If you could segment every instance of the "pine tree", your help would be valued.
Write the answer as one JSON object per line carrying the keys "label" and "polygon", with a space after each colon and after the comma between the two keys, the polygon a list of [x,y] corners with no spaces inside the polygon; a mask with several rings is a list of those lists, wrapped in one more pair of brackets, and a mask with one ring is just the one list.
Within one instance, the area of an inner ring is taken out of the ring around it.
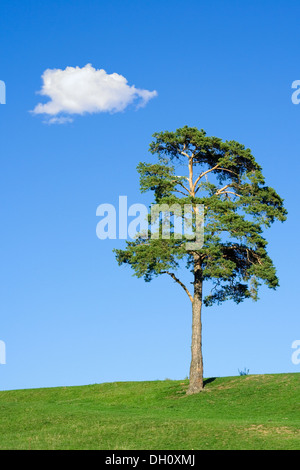
{"label": "pine tree", "polygon": [[[201,317],[202,305],[208,306],[221,303],[229,299],[237,303],[249,298],[257,301],[259,286],[263,283],[274,290],[279,284],[274,265],[267,252],[267,242],[263,235],[264,229],[270,227],[275,220],[284,221],[287,213],[283,205],[283,201],[272,187],[266,186],[261,168],[255,160],[250,150],[235,141],[223,141],[219,138],[207,136],[205,131],[185,126],[173,132],[162,132],[154,134],[154,139],[150,145],[150,152],[158,157],[157,163],[140,163],[137,168],[140,175],[141,192],[153,191],[155,204],[181,207],[182,211],[188,204],[193,208],[194,216],[190,223],[194,232],[196,231],[196,215],[199,207],[204,207],[204,242],[201,248],[187,249],[188,236],[179,237],[173,221],[169,238],[151,236],[151,228],[147,234],[140,234],[135,240],[126,242],[126,249],[115,250],[117,260],[119,264],[129,264],[137,277],[142,277],[149,282],[153,277],[164,274],[168,275],[183,288],[192,304],[192,333],[191,358],[188,394],[197,393],[203,389],[202,323]],[[192,293],[179,277],[183,260],[186,267],[191,273]],[[203,295],[203,285],[206,281],[211,288],[207,295]],[[175,175],[179,168],[181,175]]]}

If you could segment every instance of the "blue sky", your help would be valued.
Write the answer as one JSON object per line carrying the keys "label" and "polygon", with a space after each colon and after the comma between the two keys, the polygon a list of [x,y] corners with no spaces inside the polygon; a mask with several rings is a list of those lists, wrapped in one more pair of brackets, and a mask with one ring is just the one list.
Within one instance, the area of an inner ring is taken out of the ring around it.
{"label": "blue sky", "polygon": [[[292,81],[300,79],[299,43],[300,37],[299,22],[300,6],[298,1],[209,1],[80,1],[2,0],[0,16],[0,79],[7,84],[7,104],[0,106],[1,204],[0,339],[6,343],[6,365],[0,365],[0,390],[133,380],[179,379],[188,376],[190,358],[191,308],[185,293],[168,278],[159,278],[150,283],[134,278],[130,269],[117,266],[112,249],[125,246],[122,240],[99,240],[96,235],[96,207],[102,203],[117,204],[119,195],[127,195],[129,204],[151,202],[151,196],[140,194],[136,166],[141,161],[152,161],[148,148],[154,131],[171,130],[187,125],[205,129],[209,135],[240,142],[250,148],[263,169],[266,180],[284,199],[289,215],[285,224],[276,223],[268,231],[269,253],[277,269],[281,285],[277,292],[261,289],[259,302],[247,301],[237,306],[231,302],[205,309],[203,315],[203,345],[205,377],[238,375],[238,369],[249,368],[251,373],[299,372],[299,366],[291,362],[293,340],[300,339],[298,295],[299,226],[298,193],[300,106],[292,103]],[[82,68],[87,65],[126,77],[130,86],[149,91],[156,90],[158,95],[138,110],[134,104],[117,113],[103,112],[73,116],[73,122],[48,125],[42,115],[30,113],[40,103],[47,103],[47,98],[37,94],[43,84],[41,77],[46,69]]]}

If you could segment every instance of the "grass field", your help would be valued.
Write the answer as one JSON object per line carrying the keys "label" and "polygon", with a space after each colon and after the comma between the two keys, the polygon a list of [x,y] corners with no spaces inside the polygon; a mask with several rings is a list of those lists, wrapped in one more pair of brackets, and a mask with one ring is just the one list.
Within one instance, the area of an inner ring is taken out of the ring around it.
{"label": "grass field", "polygon": [[274,375],[254,375],[208,379],[204,391],[199,395],[185,396],[188,380],[178,381],[124,382],[99,384],[83,386],[9,391],[0,391],[0,449],[62,449],[149,450],[250,449],[300,449],[299,414],[299,404],[300,400],[299,385],[300,374],[276,374]]}

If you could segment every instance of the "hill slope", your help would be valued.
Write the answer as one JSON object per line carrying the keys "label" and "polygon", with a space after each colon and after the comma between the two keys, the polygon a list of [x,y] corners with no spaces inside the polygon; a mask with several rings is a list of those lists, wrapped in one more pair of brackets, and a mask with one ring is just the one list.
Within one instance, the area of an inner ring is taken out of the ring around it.
{"label": "hill slope", "polygon": [[0,449],[84,449],[127,450],[137,449],[160,450],[236,449],[300,449],[299,416],[299,382],[300,374],[276,374],[274,375],[255,375],[210,379],[206,381],[205,391],[198,395],[186,396],[187,380],[180,381],[126,382],[98,384],[85,386],[7,391],[0,392]]}

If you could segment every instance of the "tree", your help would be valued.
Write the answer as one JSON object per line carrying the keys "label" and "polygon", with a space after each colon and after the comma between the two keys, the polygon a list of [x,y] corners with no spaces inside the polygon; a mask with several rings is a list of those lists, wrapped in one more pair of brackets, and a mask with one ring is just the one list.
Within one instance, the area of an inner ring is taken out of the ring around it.
{"label": "tree", "polygon": [[[247,298],[258,299],[258,288],[263,283],[274,290],[279,284],[274,265],[267,252],[267,242],[263,235],[263,229],[270,227],[275,220],[284,221],[287,213],[283,205],[283,201],[271,187],[265,185],[265,181],[260,167],[249,150],[236,141],[223,141],[219,138],[207,136],[205,131],[185,126],[173,132],[161,132],[153,135],[154,139],[150,145],[150,152],[158,157],[158,163],[140,163],[137,168],[140,175],[141,192],[150,190],[154,192],[155,204],[179,205],[182,209],[187,204],[192,205],[194,216],[190,223],[195,233],[196,227],[196,217],[199,204],[204,208],[204,242],[201,248],[186,250],[187,237],[183,235],[181,239],[176,232],[172,221],[170,238],[151,237],[151,230],[146,234],[139,234],[135,240],[126,242],[126,249],[115,250],[117,260],[119,264],[129,264],[133,269],[135,275],[149,281],[155,276],[166,274],[182,287],[192,304],[192,329],[191,358],[188,394],[198,393],[203,387],[202,324],[201,315],[202,305],[208,306],[221,303],[229,299],[239,303]],[[192,273],[192,293],[178,275],[184,260],[186,268]],[[202,294],[205,281],[210,290],[206,295]],[[175,174],[180,167],[181,177]]]}

